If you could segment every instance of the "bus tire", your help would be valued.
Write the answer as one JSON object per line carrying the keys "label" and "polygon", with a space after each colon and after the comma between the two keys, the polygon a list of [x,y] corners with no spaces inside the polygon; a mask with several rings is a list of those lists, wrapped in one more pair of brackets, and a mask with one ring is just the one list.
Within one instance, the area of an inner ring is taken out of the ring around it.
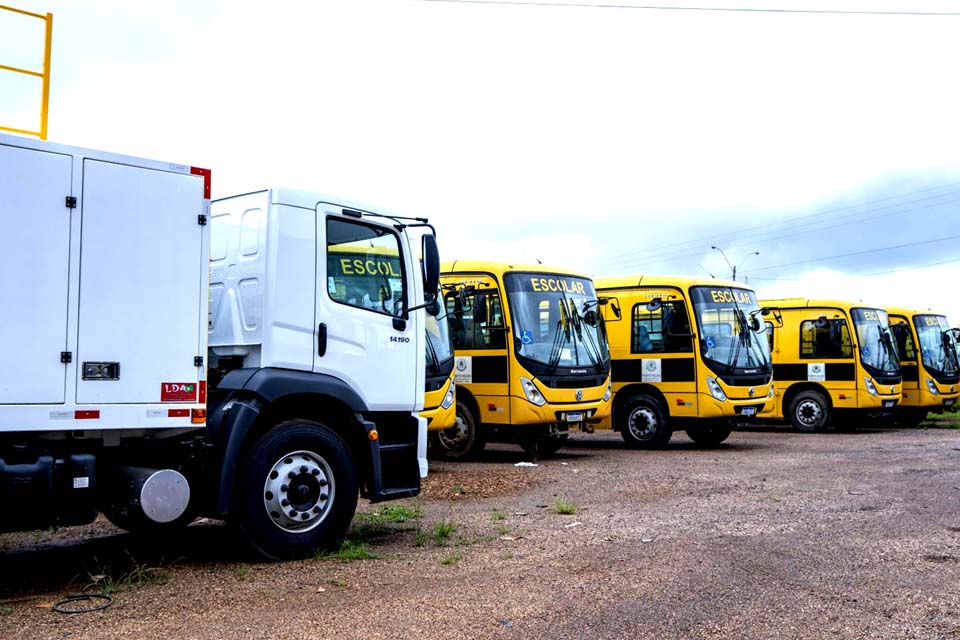
{"label": "bus tire", "polygon": [[524,451],[534,459],[538,459],[542,457],[550,456],[558,452],[560,448],[566,445],[568,440],[568,434],[554,436],[548,436],[532,439],[528,439],[521,441],[520,445]]}
{"label": "bus tire", "polygon": [[822,431],[830,420],[830,408],[827,400],[819,391],[807,390],[796,394],[791,401],[789,411],[790,422],[795,429],[802,432],[811,433]]}
{"label": "bus tire", "polygon": [[903,428],[913,429],[917,427],[926,420],[928,412],[924,410],[910,407],[901,409],[896,415],[895,419],[898,425]]}
{"label": "bus tire", "polygon": [[687,429],[686,432],[688,437],[698,445],[711,447],[716,446],[723,442],[728,438],[732,431],[730,425],[712,425],[710,426]]}
{"label": "bus tire", "polygon": [[234,512],[231,519],[238,528],[244,540],[262,557],[269,560],[282,560],[301,557],[316,551],[336,548],[344,538],[357,506],[359,486],[357,465],[346,442],[333,430],[318,422],[297,419],[278,423],[254,444],[240,467]]}
{"label": "bus tire", "polygon": [[432,445],[438,456],[450,460],[460,460],[467,459],[481,451],[484,447],[485,443],[478,431],[478,422],[476,417],[468,404],[458,400],[456,404],[456,424],[450,428],[434,433]]}
{"label": "bus tire", "polygon": [[638,395],[630,400],[618,414],[619,429],[626,444],[631,448],[646,449],[662,448],[667,444],[672,436],[672,432],[668,419],[668,415],[658,400],[648,395]]}

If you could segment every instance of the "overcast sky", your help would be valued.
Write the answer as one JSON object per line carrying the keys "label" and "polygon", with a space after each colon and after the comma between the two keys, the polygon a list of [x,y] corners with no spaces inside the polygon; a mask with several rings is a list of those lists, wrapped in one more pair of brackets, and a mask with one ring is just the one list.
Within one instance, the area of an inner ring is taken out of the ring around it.
{"label": "overcast sky", "polygon": [[[731,276],[717,244],[762,296],[850,297],[870,303],[933,307],[960,323],[960,91],[956,69],[960,55],[960,17],[662,10],[362,0],[297,2],[72,0],[8,0],[19,8],[55,14],[50,140],[213,169],[215,197],[279,183],[309,188],[431,218],[438,228],[443,258],[468,257],[542,262],[603,275],[647,272]],[[659,5],[740,8],[960,11],[958,1],[810,0],[662,0]],[[0,14],[0,65],[40,66],[41,22]],[[38,83],[0,72],[0,124],[34,128]]]}

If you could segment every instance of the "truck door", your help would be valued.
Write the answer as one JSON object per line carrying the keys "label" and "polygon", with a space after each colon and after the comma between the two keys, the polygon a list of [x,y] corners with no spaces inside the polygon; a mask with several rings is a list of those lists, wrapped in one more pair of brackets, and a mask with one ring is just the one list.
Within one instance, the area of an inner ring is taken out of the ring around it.
{"label": "truck door", "polygon": [[67,207],[66,197],[71,196],[72,158],[65,155],[0,145],[0,296],[4,309],[0,316],[0,335],[4,366],[0,367],[0,404],[59,404],[65,401],[66,365],[61,362],[61,355],[66,349],[71,218],[77,210]]}
{"label": "truck door", "polygon": [[[202,230],[197,217],[203,212],[204,184],[201,176],[154,170],[88,159],[84,160],[78,348],[77,403],[142,403],[161,402],[164,387],[175,387],[180,394],[195,391],[200,369],[195,363],[196,358],[207,354],[200,352],[200,337],[206,328],[198,326],[201,310],[207,304],[205,283],[208,267],[204,259]],[[109,366],[96,372],[88,369],[104,362]]]}
{"label": "truck door", "polygon": [[405,308],[423,302],[414,300],[410,279],[420,275],[407,273],[410,260],[400,236],[393,227],[365,219],[343,216],[341,207],[322,203],[317,207],[317,278],[316,305],[317,331],[315,336],[314,371],[343,379],[364,398],[370,411],[408,411],[422,401],[424,391],[422,387],[423,373],[417,371],[418,351],[424,347],[414,333],[418,325],[410,319],[403,318]]}

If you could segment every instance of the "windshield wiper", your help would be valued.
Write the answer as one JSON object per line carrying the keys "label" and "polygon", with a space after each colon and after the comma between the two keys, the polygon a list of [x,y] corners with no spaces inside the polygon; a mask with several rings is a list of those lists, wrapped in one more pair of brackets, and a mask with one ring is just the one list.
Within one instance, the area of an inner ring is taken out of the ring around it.
{"label": "windshield wiper", "polygon": [[562,351],[562,347],[564,343],[570,340],[570,333],[569,322],[567,315],[566,304],[560,303],[560,317],[557,322],[557,327],[550,355],[549,364],[551,368],[556,368],[559,363]]}
{"label": "windshield wiper", "polygon": [[[599,351],[599,347],[592,333],[588,328],[586,335],[589,340],[583,338],[582,332],[578,329],[578,333],[587,349],[587,355],[590,356],[596,369],[599,371],[602,367],[602,359]],[[588,310],[590,303],[596,305],[600,301],[588,301],[584,302],[584,313]],[[574,307],[574,311],[578,316],[578,326],[582,328],[583,322],[583,318]],[[597,322],[601,322],[598,317]]]}

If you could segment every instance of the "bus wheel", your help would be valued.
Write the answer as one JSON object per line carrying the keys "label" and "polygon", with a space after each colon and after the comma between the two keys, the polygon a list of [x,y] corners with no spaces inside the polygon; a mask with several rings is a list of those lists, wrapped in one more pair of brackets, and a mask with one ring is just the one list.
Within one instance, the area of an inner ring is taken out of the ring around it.
{"label": "bus wheel", "polygon": [[827,401],[821,393],[814,391],[802,391],[793,398],[790,405],[790,420],[793,427],[799,431],[811,433],[823,430],[829,419],[829,406]]}
{"label": "bus wheel", "polygon": [[456,408],[456,421],[455,425],[447,429],[435,432],[433,443],[438,454],[442,457],[453,460],[465,459],[482,450],[485,444],[478,432],[477,421],[470,407],[461,401],[457,401]]}
{"label": "bus wheel", "polygon": [[303,420],[290,420],[276,425],[254,444],[239,471],[239,480],[235,491],[236,503],[233,518],[247,543],[266,559],[277,560],[301,557],[318,549],[333,549],[344,537],[356,509],[359,486],[356,464],[347,445],[339,435],[320,423]]}
{"label": "bus wheel", "polygon": [[672,435],[666,412],[658,401],[651,396],[641,395],[631,399],[618,414],[620,432],[627,445],[633,448],[659,448],[665,446],[669,441]]}
{"label": "bus wheel", "polygon": [[706,446],[714,446],[718,445],[727,439],[732,431],[730,425],[720,425],[716,426],[711,426],[688,429],[686,432],[689,438],[699,445]]}
{"label": "bus wheel", "polygon": [[568,438],[568,434],[556,436],[549,436],[533,439],[524,440],[520,444],[524,451],[534,459],[555,454],[561,448],[567,444]]}
{"label": "bus wheel", "polygon": [[909,408],[903,408],[896,416],[895,418],[898,425],[904,428],[916,428],[927,419],[927,412],[919,409]]}

